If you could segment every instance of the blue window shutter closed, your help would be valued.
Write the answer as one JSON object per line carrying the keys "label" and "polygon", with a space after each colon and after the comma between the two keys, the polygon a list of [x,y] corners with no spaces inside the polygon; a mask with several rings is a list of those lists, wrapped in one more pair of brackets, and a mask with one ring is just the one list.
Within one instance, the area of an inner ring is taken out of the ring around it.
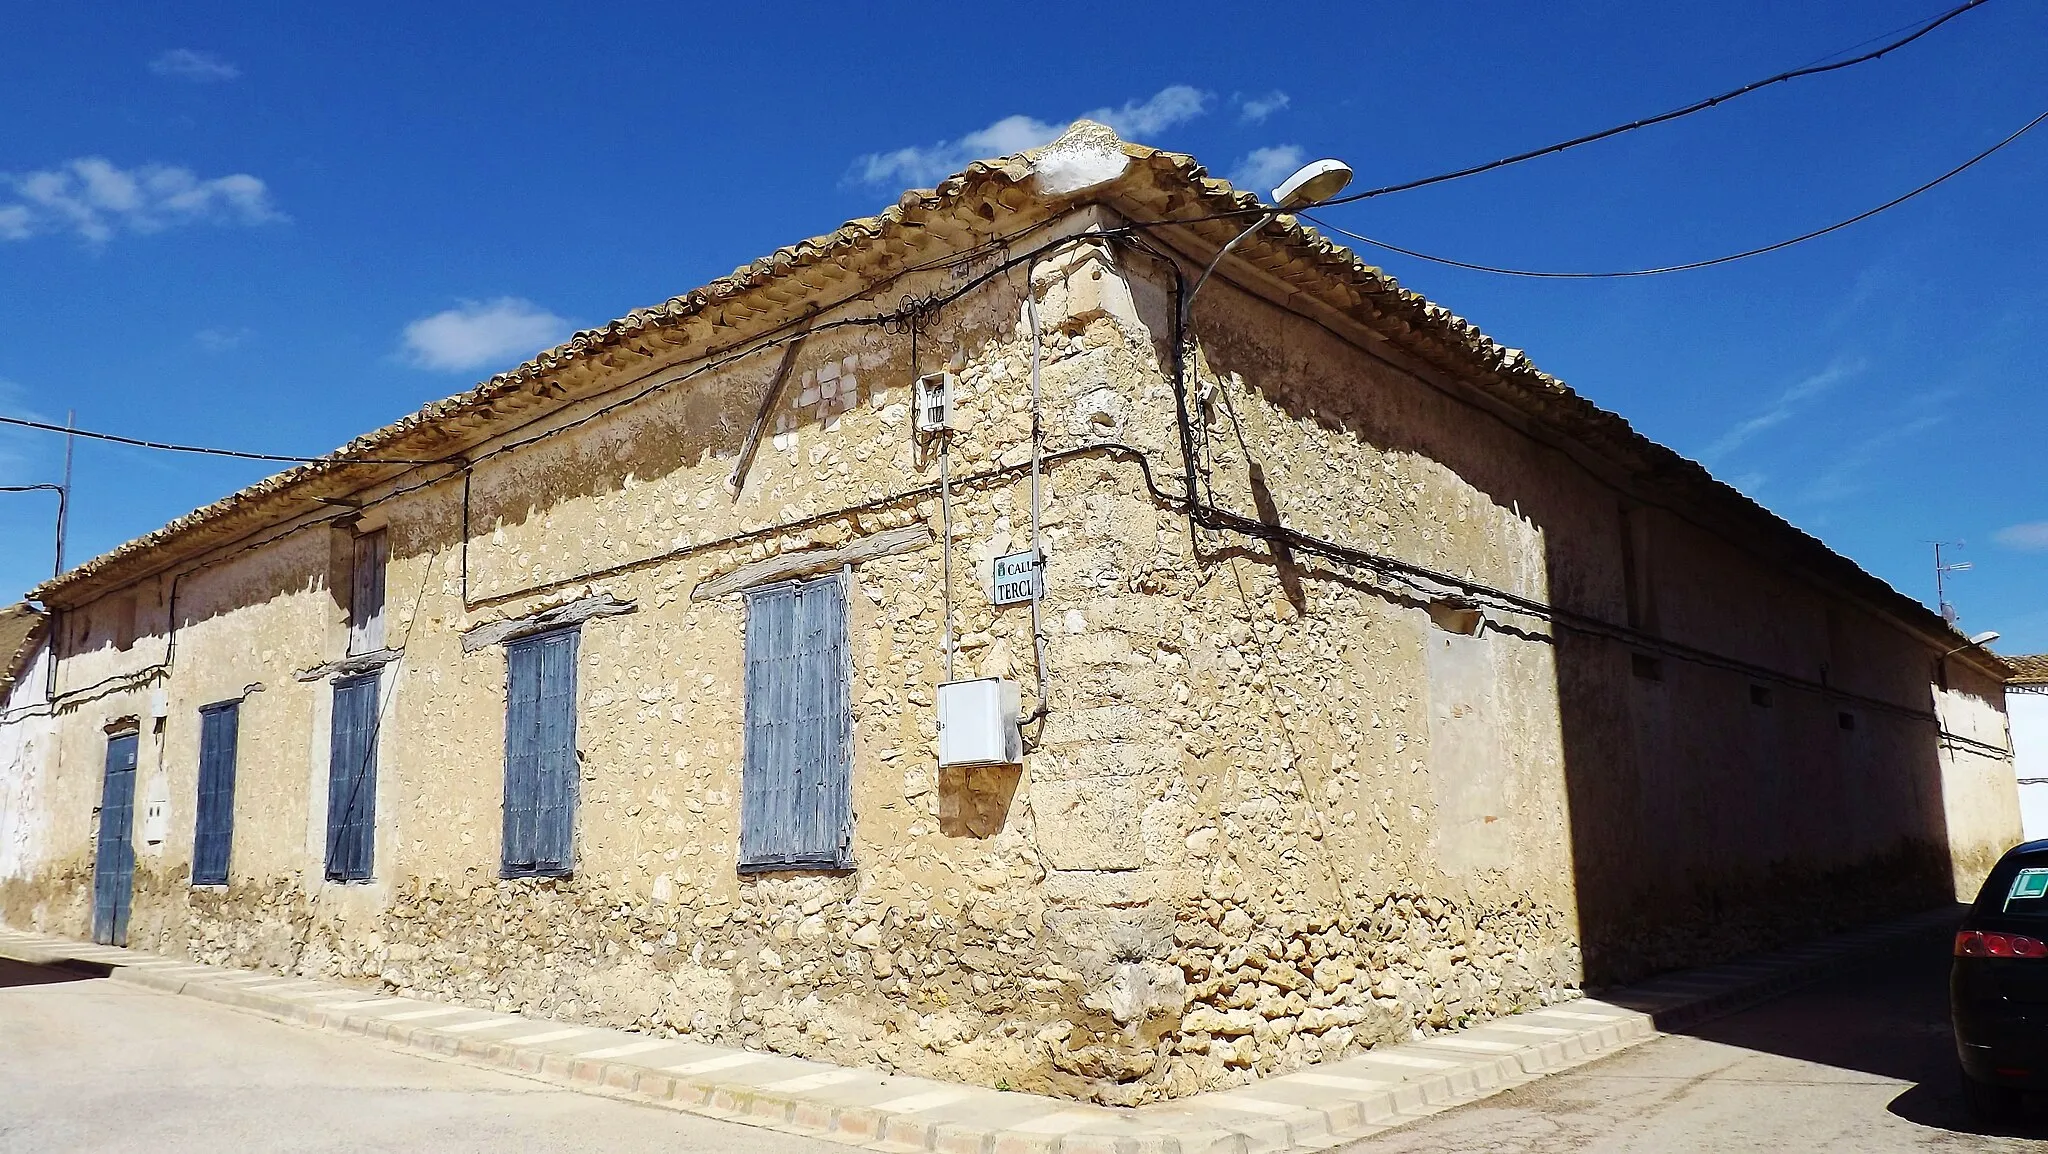
{"label": "blue window shutter closed", "polygon": [[379,675],[375,673],[335,683],[331,739],[326,877],[330,880],[366,880],[372,876],[375,818],[375,798]]}
{"label": "blue window shutter closed", "polygon": [[199,773],[192,884],[227,884],[231,845],[239,713],[239,702],[230,702],[201,709]]}
{"label": "blue window shutter closed", "polygon": [[576,662],[579,634],[573,629],[518,640],[507,647],[508,664],[504,833],[501,873],[505,876],[563,875],[572,872],[575,799],[578,777],[576,754]]}
{"label": "blue window shutter closed", "polygon": [[742,777],[741,869],[752,871],[797,868],[844,868],[850,865],[850,696],[844,582],[838,575],[817,580],[776,584],[749,593],[747,604],[746,651],[745,750]]}

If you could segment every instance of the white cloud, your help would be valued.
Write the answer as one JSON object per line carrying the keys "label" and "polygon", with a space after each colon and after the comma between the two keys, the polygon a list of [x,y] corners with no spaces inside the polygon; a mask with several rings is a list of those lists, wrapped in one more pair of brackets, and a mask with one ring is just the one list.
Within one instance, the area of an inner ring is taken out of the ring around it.
{"label": "white cloud", "polygon": [[195,332],[193,340],[204,350],[217,353],[232,350],[246,343],[254,334],[254,330],[247,327],[212,327]]}
{"label": "white cloud", "polygon": [[[45,434],[32,433],[15,426],[0,426],[0,484],[25,484],[42,482],[44,478],[33,475],[29,465],[39,443],[30,438],[39,438]],[[0,378],[0,413],[25,419],[48,421],[48,416],[28,405],[28,390],[6,378]]]}
{"label": "white cloud", "polygon": [[1892,427],[1868,437],[1852,446],[1812,480],[1800,495],[1804,501],[1816,504],[1835,502],[1855,495],[1865,487],[1861,476],[1897,443],[1909,440],[1943,423],[1946,417],[1931,414]]}
{"label": "white cloud", "polygon": [[149,63],[150,71],[157,75],[203,83],[232,80],[241,76],[238,68],[212,54],[181,48],[167,51]]}
{"label": "white cloud", "polygon": [[1229,176],[1230,182],[1237,187],[1254,191],[1263,197],[1275,186],[1301,166],[1303,154],[1301,147],[1291,145],[1281,145],[1254,150],[1241,160]]}
{"label": "white cloud", "polygon": [[[1013,154],[1043,145],[1057,137],[1066,125],[1042,121],[1025,114],[1010,115],[951,141],[867,154],[855,160],[852,176],[865,183],[894,183],[929,184],[960,170],[973,160]],[[1143,101],[1130,101],[1118,108],[1103,107],[1082,113],[1077,118],[1103,122],[1127,138],[1152,134],[1204,114],[1210,94],[1186,85],[1171,85]]]}
{"label": "white cloud", "polygon": [[1238,98],[1240,117],[1241,121],[1252,124],[1262,123],[1271,116],[1289,107],[1291,101],[1287,93],[1275,89],[1263,96]]}
{"label": "white cloud", "polygon": [[1827,392],[1837,385],[1863,372],[1868,362],[1859,357],[1837,360],[1819,372],[1809,375],[1786,389],[1760,413],[1731,427],[1705,449],[1703,459],[1710,463],[1726,456],[1759,434],[1787,421],[1807,402]]}
{"label": "white cloud", "polygon": [[1119,108],[1099,108],[1082,114],[1081,118],[1098,121],[1108,125],[1126,138],[1153,134],[1200,116],[1206,111],[1209,94],[1187,85],[1172,85],[1161,90],[1143,102],[1131,101]]}
{"label": "white cloud", "polygon": [[20,174],[0,174],[0,188],[12,192],[14,203],[0,203],[0,240],[24,240],[40,234],[71,231],[94,243],[105,242],[120,233],[145,234],[191,223],[254,225],[288,219],[272,205],[264,181],[242,173],[202,180],[188,168],[149,164],[125,170],[100,157],[81,157],[55,168]]}
{"label": "white cloud", "polygon": [[2011,525],[1996,532],[1994,538],[2000,546],[2024,552],[2048,552],[2048,521],[2036,521]]}
{"label": "white cloud", "polygon": [[465,371],[527,355],[555,344],[568,334],[568,321],[524,299],[503,297],[488,301],[462,301],[455,307],[412,322],[404,329],[403,344],[407,358],[418,367],[447,371]]}

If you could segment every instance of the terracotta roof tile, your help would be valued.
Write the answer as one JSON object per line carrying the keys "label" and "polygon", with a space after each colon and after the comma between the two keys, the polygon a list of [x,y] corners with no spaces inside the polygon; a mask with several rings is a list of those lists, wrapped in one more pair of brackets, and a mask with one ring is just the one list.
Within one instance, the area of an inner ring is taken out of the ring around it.
{"label": "terracotta roof tile", "polygon": [[2028,655],[2008,656],[2002,659],[2014,670],[2013,674],[2008,680],[2008,684],[2031,685],[2048,685],[2048,653]]}
{"label": "terracotta roof tile", "polygon": [[[302,488],[309,497],[329,477],[355,484],[376,472],[363,459],[444,455],[511,414],[566,403],[564,379],[678,351],[691,343],[684,329],[693,324],[747,324],[784,315],[794,317],[834,282],[859,282],[880,259],[902,261],[942,229],[987,240],[999,219],[1012,228],[1078,204],[1106,203],[1130,219],[1166,225],[1218,248],[1243,227],[1242,217],[1218,219],[1216,214],[1259,206],[1258,197],[1213,177],[1192,157],[1119,141],[1103,126],[1081,121],[1046,149],[972,164],[931,190],[909,190],[883,212],[775,251],[705,286],[582,333],[511,370],[351,442],[317,462],[282,472],[85,563],[30,593],[36,600],[91,595],[91,587],[133,581],[169,564],[147,554],[177,542],[176,554],[195,555],[232,533],[253,531],[276,517],[270,501]],[[1933,639],[1959,637],[1940,617],[1711,475],[1702,466],[1637,433],[1624,418],[1600,408],[1451,311],[1398,284],[1391,276],[1288,215],[1282,215],[1238,249],[1239,259],[1380,334],[1403,353],[1494,396],[1626,471],[1634,486],[1746,540],[1781,564],[1806,570],[1865,597]],[[1075,140],[1126,158],[1120,175],[1065,196],[1027,187],[1057,151]]]}
{"label": "terracotta roof tile", "polygon": [[6,695],[19,675],[23,664],[40,638],[47,615],[23,602],[0,608],[0,701],[4,701]]}

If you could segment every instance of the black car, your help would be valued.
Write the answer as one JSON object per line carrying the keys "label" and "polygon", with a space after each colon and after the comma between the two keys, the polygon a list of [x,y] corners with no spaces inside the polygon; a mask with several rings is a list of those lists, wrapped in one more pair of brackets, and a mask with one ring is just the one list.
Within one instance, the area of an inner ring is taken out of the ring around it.
{"label": "black car", "polygon": [[1966,1090],[1973,1110],[1992,1118],[2015,1114],[2026,1093],[2048,1091],[2048,839],[2021,844],[2006,853],[1994,867],[1956,934],[1951,979],[1952,1022]]}

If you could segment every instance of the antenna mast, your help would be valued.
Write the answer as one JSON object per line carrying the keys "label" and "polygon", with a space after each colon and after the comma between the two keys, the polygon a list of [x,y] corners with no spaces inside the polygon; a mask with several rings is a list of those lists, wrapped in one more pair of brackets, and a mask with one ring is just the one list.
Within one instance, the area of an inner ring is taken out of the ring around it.
{"label": "antenna mast", "polygon": [[1973,568],[1973,563],[1966,561],[1945,563],[1942,554],[1944,547],[1961,549],[1966,543],[1960,540],[1951,542],[1932,541],[1934,552],[1934,569],[1937,588],[1937,604],[1942,617],[1953,627],[1957,625],[1959,614],[1946,597],[1945,582],[1947,574],[1968,571]]}

